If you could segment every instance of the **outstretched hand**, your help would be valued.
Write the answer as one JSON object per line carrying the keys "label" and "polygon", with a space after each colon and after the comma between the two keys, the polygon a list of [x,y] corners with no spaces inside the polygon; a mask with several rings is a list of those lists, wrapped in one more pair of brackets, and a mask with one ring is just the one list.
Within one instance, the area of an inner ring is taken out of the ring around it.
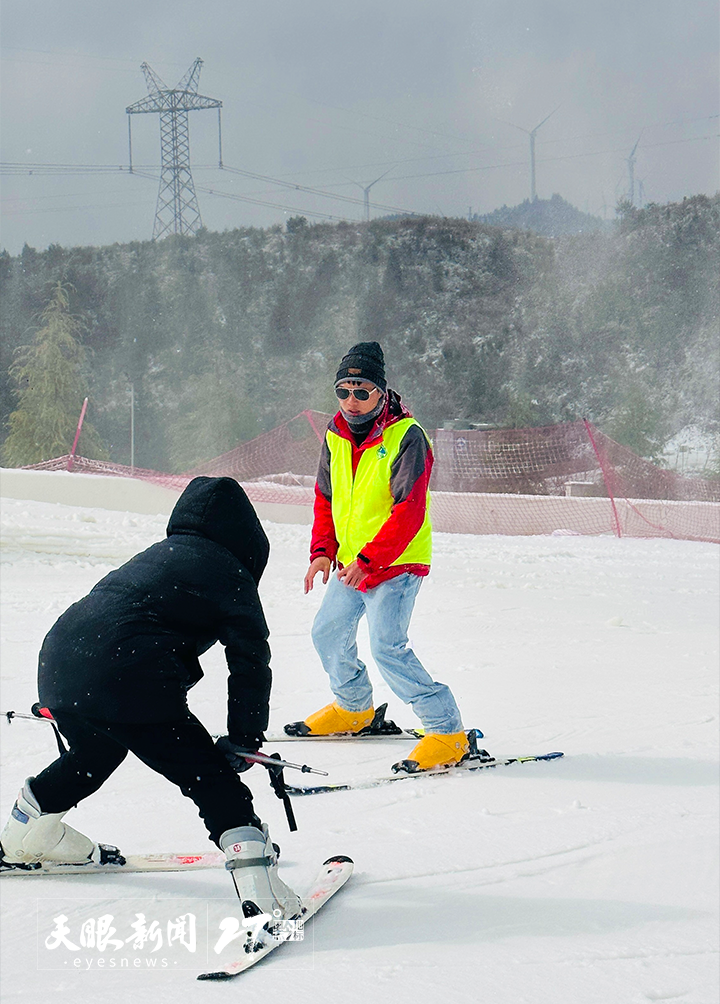
{"label": "outstretched hand", "polygon": [[318,573],[322,573],[322,580],[323,584],[327,584],[331,570],[333,566],[331,559],[325,556],[319,556],[312,560],[304,579],[304,593],[306,594],[313,589],[314,579]]}

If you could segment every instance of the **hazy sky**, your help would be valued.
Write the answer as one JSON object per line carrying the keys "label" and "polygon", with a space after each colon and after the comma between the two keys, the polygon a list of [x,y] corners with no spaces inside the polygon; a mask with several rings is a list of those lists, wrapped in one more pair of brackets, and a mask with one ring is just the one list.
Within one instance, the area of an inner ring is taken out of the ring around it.
{"label": "hazy sky", "polygon": [[[372,190],[373,217],[394,208],[454,216],[517,204],[530,193],[528,137],[507,122],[528,130],[557,109],[537,135],[537,190],[544,199],[557,192],[583,210],[607,216],[627,189],[627,157],[640,136],[635,173],[647,201],[667,201],[718,189],[718,10],[715,0],[680,3],[675,0],[305,0],[129,0],[113,5],[91,0],[2,0],[2,245],[16,254],[26,241],[30,246],[104,244],[151,237],[158,181],[127,174],[127,106],[147,95],[140,64],[146,60],[169,87],[175,85],[198,55],[204,60],[199,93],[222,100],[224,162],[229,167],[362,200],[361,188],[388,171]],[[217,113],[205,111],[190,113],[193,172],[197,188],[243,196],[273,205],[262,206],[197,191],[204,224],[211,230],[282,223],[289,215],[363,219],[363,206],[217,170]],[[133,161],[156,175],[159,163],[159,116],[133,116]],[[39,165],[124,166],[125,171],[51,174]],[[8,174],[8,164],[35,165],[33,174]]]}

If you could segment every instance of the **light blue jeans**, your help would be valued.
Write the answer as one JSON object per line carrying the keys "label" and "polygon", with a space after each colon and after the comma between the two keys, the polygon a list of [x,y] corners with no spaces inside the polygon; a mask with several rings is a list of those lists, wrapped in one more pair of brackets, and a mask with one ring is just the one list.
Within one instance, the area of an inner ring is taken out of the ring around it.
{"label": "light blue jeans", "polygon": [[340,707],[349,711],[364,711],[373,705],[372,687],[365,664],[358,657],[356,639],[358,624],[364,613],[367,617],[372,655],[385,681],[403,702],[412,706],[427,732],[450,734],[461,731],[463,727],[459,710],[449,687],[432,679],[408,645],[407,631],[415,600],[422,581],[421,577],[407,573],[386,581],[366,592],[356,590],[331,575],[323,602],[314,622],[312,633],[313,642],[329,678],[330,686]]}

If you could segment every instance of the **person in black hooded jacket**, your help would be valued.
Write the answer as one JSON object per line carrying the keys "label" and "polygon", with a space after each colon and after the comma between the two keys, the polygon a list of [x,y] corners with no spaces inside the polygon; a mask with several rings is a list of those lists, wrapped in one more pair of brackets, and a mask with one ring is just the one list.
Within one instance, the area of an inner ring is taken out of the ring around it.
{"label": "person in black hooded jacket", "polygon": [[155,723],[175,720],[187,711],[187,691],[203,677],[198,657],[219,640],[225,647],[228,666],[228,733],[232,739],[260,736],[266,726],[271,679],[267,628],[256,588],[269,556],[269,543],[256,514],[244,491],[232,478],[195,478],[181,495],[170,517],[165,541],[156,543],[101,580],[85,598],[72,605],[58,620],[45,639],[40,653],[38,681],[40,703],[52,710],[125,723]]}
{"label": "person in black hooded jacket", "polygon": [[[271,678],[268,632],[257,588],[269,556],[269,543],[256,514],[243,489],[234,479],[197,477],[187,486],[171,514],[166,537],[103,578],[90,592],[61,615],[44,640],[39,659],[38,685],[40,704],[51,712],[70,749],[35,777],[27,780],[0,839],[0,867],[38,867],[45,863],[123,862],[117,847],[99,846],[61,821],[68,810],[99,788],[130,752],[174,783],[195,802],[213,841],[232,858],[241,830],[246,844],[256,842],[255,856],[272,868],[274,852],[266,829],[254,813],[251,793],[238,776],[239,753],[258,750],[268,721]],[[218,640],[225,648],[228,670],[227,735],[217,744],[187,707],[187,691],[204,676],[198,658]],[[270,876],[271,908],[294,909],[298,900],[273,872]]]}

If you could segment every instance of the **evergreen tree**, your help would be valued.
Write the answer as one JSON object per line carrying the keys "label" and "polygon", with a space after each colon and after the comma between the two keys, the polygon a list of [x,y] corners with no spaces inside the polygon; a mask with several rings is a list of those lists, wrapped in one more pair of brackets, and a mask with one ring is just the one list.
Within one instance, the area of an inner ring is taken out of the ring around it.
{"label": "evergreen tree", "polygon": [[[87,353],[79,340],[84,327],[82,320],[70,313],[68,287],[59,282],[54,287],[50,301],[40,315],[41,325],[31,345],[19,347],[9,373],[16,385],[15,393],[18,405],[9,418],[9,434],[4,445],[4,462],[10,466],[30,465],[70,452],[83,400],[88,391],[85,373]],[[107,455],[101,441],[92,426],[85,422],[77,452],[90,457],[103,458]]]}

